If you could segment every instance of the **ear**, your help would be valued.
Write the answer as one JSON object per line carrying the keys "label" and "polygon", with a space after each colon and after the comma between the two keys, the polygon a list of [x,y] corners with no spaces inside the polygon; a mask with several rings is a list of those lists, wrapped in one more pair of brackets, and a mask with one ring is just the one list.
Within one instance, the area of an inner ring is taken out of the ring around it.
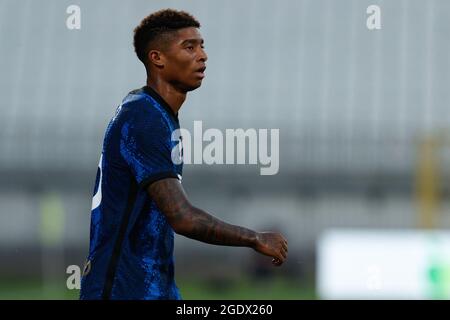
{"label": "ear", "polygon": [[162,51],[154,50],[150,50],[148,54],[148,61],[152,64],[159,68],[163,67],[164,65],[164,57],[161,52]]}

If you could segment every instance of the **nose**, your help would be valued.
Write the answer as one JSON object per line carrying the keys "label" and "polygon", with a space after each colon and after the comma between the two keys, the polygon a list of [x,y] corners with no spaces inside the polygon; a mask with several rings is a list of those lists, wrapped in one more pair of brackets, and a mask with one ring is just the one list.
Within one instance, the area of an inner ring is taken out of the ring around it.
{"label": "nose", "polygon": [[204,49],[200,47],[199,61],[206,62],[208,59],[208,57]]}

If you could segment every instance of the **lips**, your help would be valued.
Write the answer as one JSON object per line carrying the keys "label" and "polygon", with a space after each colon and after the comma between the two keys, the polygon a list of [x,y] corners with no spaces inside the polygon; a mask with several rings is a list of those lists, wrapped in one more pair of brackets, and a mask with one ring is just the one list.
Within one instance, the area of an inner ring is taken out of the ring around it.
{"label": "lips", "polygon": [[206,71],[206,66],[205,66],[198,68],[195,72],[199,77],[203,78],[205,76],[204,73],[205,69]]}

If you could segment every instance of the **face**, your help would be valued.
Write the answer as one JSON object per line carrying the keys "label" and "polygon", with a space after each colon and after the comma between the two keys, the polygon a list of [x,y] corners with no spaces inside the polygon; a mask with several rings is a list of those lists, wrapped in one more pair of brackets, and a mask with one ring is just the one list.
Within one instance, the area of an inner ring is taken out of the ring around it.
{"label": "face", "polygon": [[165,80],[181,90],[186,92],[194,90],[200,86],[205,75],[207,56],[204,50],[203,40],[197,28],[193,27],[179,29],[165,51],[161,52],[161,61],[163,65],[160,69],[160,74]]}

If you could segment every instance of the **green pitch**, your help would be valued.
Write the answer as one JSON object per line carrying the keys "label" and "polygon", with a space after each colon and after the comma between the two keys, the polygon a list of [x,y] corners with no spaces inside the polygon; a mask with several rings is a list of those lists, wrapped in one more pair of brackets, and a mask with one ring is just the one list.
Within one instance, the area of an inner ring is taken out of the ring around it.
{"label": "green pitch", "polygon": [[[184,300],[193,299],[261,299],[266,300],[289,299],[316,299],[316,295],[313,283],[305,284],[293,282],[288,279],[275,279],[270,281],[258,282],[245,279],[232,281],[216,282],[207,282],[199,280],[178,279],[177,282]],[[22,299],[41,300],[50,299],[65,300],[78,299],[79,290],[68,290],[65,286],[65,282],[57,282],[48,284],[45,286],[38,280],[16,281],[2,279],[0,282],[0,300],[11,299]]]}

